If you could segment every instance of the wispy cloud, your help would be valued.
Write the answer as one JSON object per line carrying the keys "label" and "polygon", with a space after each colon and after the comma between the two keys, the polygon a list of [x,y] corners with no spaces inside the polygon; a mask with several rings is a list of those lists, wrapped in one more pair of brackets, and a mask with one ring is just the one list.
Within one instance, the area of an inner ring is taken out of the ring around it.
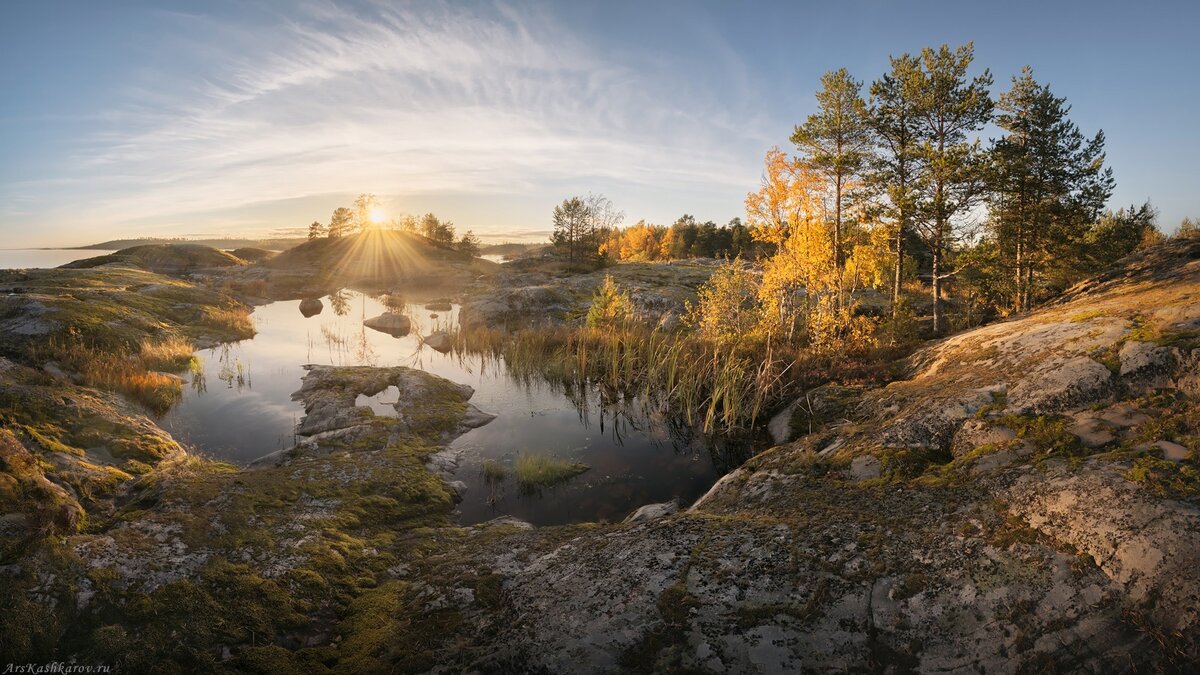
{"label": "wispy cloud", "polygon": [[[727,189],[745,189],[747,174],[756,175],[739,151],[756,132],[752,111],[732,111],[647,68],[601,53],[578,33],[546,13],[497,5],[470,12],[457,5],[372,5],[350,9],[332,2],[315,2],[258,26],[179,14],[163,18],[181,36],[180,49],[194,49],[195,72],[153,71],[128,105],[109,114],[108,132],[94,134],[71,160],[67,177],[52,190],[43,182],[12,184],[4,191],[25,198],[1,216],[10,221],[14,209],[63,215],[70,209],[96,223],[167,222],[195,213],[315,195],[369,191],[398,197],[444,193],[517,194],[568,180]],[[32,202],[51,191],[75,196],[56,209]]]}

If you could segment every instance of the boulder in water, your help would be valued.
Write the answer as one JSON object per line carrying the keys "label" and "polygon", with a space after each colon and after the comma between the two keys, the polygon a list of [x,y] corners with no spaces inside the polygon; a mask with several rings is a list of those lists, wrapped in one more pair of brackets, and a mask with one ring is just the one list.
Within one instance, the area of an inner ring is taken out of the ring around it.
{"label": "boulder in water", "polygon": [[302,315],[306,318],[322,313],[323,308],[323,304],[321,300],[317,298],[304,298],[299,305],[299,309]]}
{"label": "boulder in water", "polygon": [[395,337],[402,337],[408,334],[411,329],[411,322],[409,318],[403,315],[390,312],[387,312],[376,317],[371,318],[364,321],[364,325],[375,330],[387,333]]}
{"label": "boulder in water", "polygon": [[452,344],[450,336],[445,331],[437,331],[427,336],[423,339],[423,343],[427,346],[442,353],[446,353],[450,351]]}

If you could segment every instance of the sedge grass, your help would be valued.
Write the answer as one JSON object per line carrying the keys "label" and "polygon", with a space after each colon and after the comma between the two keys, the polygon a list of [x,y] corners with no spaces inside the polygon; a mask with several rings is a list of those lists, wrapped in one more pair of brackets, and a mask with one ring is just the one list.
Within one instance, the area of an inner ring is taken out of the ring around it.
{"label": "sedge grass", "polygon": [[527,453],[521,453],[516,459],[514,471],[518,484],[524,491],[537,490],[549,487],[565,481],[588,470],[588,465],[548,455]]}

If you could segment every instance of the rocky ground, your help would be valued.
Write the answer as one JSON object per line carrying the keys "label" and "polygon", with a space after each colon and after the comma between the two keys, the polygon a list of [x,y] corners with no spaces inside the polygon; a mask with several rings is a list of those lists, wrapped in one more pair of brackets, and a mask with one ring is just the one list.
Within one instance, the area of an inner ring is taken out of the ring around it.
{"label": "rocky ground", "polygon": [[[800,398],[772,423],[780,443],[725,477],[689,509],[647,509],[625,523],[536,528],[511,520],[457,528],[450,517],[457,488],[444,478],[456,461],[445,447],[457,434],[490,418],[470,405],[471,389],[407,368],[312,368],[296,395],[306,406],[297,447],[244,469],[188,455],[127,403],[22,363],[0,360],[0,446],[4,555],[0,571],[0,644],[19,661],[71,658],[139,671],[346,672],[847,671],[1189,671],[1200,655],[1200,239],[1168,241],[1033,314],[949,337],[914,354],[902,378],[881,388],[820,387]],[[604,275],[581,275],[561,284],[541,272],[516,270],[462,310],[486,324],[538,319],[546,310],[569,321]],[[648,314],[687,299],[705,266],[621,266],[615,272]],[[8,341],[55,324],[54,314],[25,306],[0,317]],[[378,416],[353,401],[394,385],[401,392],[394,416]],[[86,463],[90,475],[112,474],[102,489],[68,477]],[[22,293],[19,302],[50,306],[51,293]]]}

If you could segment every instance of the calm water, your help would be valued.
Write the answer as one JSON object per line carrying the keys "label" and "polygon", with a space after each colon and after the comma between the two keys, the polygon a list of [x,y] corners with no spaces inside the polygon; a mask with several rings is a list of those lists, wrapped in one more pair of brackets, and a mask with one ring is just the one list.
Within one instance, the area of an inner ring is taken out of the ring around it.
{"label": "calm water", "polygon": [[0,269],[45,268],[54,268],[73,261],[109,254],[115,252],[110,250],[82,249],[0,249]]}
{"label": "calm water", "polygon": [[[359,293],[346,291],[334,303],[326,296],[322,313],[305,319],[299,311],[299,301],[274,302],[254,310],[258,333],[255,339],[200,352],[203,375],[185,390],[184,399],[160,423],[182,441],[207,454],[242,463],[294,444],[294,425],[303,415],[303,407],[289,398],[300,386],[305,363],[417,367],[456,382],[468,384],[477,391],[470,402],[498,418],[459,437],[451,446],[463,452],[456,478],[469,486],[460,508],[461,521],[469,524],[509,514],[539,524],[620,519],[642,504],[677,499],[686,504],[702,495],[714,481],[746,457],[750,449],[746,443],[721,444],[693,437],[664,419],[649,419],[640,413],[620,414],[602,406],[596,390],[582,390],[572,397],[544,383],[521,384],[504,374],[503,363],[485,365],[476,357],[454,357],[421,347],[417,335],[452,326],[458,312],[429,312],[414,297],[405,312],[415,321],[412,334],[398,339],[362,326],[362,320],[386,311],[381,302]],[[592,469],[557,487],[531,495],[520,491],[511,475],[512,464],[520,452],[545,453],[586,463]],[[489,458],[511,470],[505,482],[488,485],[479,468]],[[383,415],[395,411],[379,403],[395,400],[395,389],[361,401]]]}

